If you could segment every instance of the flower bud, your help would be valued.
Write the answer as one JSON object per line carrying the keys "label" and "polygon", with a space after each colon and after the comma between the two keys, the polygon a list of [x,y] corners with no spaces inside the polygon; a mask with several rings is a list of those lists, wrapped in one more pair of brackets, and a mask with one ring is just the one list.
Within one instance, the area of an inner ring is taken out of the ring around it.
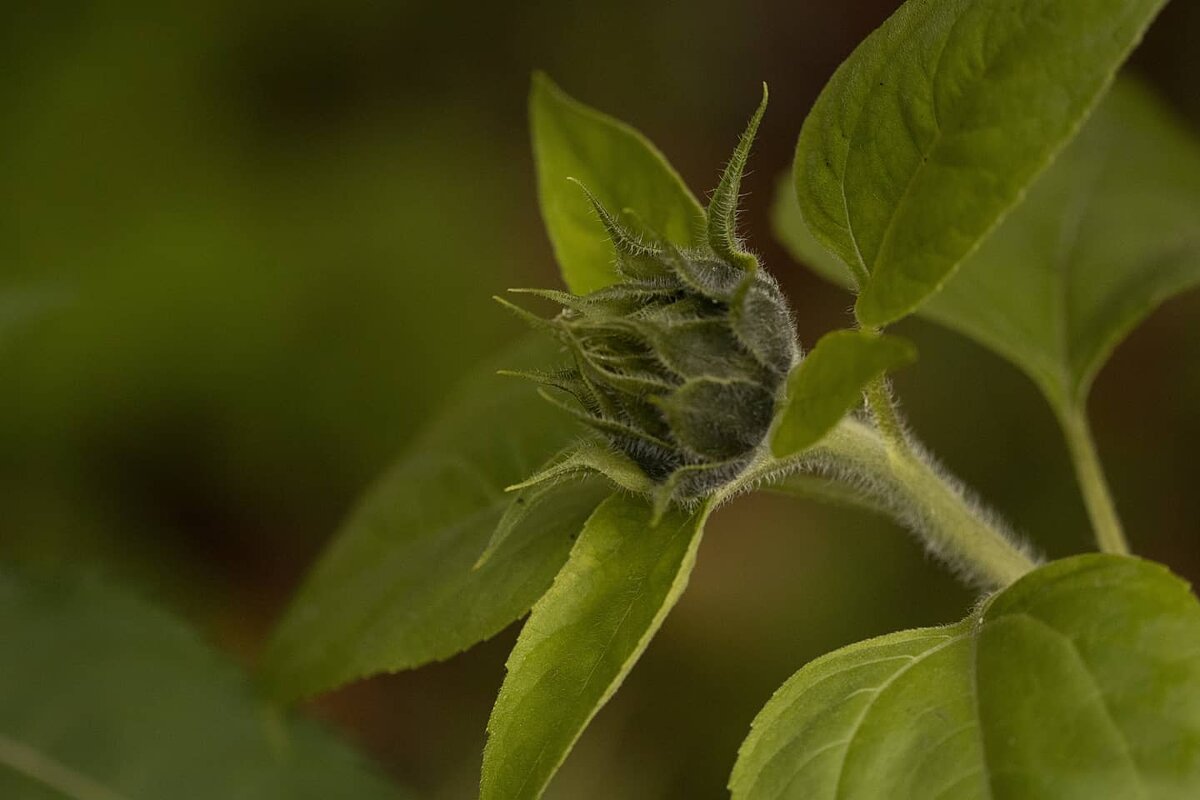
{"label": "flower bud", "polygon": [[647,242],[614,217],[588,193],[613,245],[620,281],[583,297],[550,290],[521,290],[560,303],[563,311],[548,321],[520,312],[557,337],[570,352],[571,362],[550,372],[525,375],[557,391],[543,393],[596,431],[619,453],[631,460],[670,499],[684,502],[709,495],[739,475],[751,461],[769,430],[787,375],[798,358],[795,330],[787,304],[776,283],[732,234],[741,175],[763,107],[758,109],[714,194],[707,213],[707,247],[684,251],[652,235]]}

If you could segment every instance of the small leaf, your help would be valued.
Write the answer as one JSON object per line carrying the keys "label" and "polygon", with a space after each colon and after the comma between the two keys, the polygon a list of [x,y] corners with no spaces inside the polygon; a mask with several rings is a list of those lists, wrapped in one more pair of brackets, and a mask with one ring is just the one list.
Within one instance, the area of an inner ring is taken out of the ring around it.
{"label": "small leaf", "polygon": [[785,683],[756,718],[730,779],[734,800],[842,799],[1017,798],[1024,800],[1090,800],[1094,798],[1179,798],[1200,796],[1200,606],[1187,585],[1159,565],[1131,558],[1093,554],[1052,563],[1020,579],[958,625],[902,632],[852,645],[810,663]]}
{"label": "small leaf", "polygon": [[402,797],[379,773],[313,723],[289,717],[263,704],[239,669],[204,645],[195,634],[164,613],[90,575],[47,576],[0,569],[0,790],[0,798],[78,798],[82,800],[322,800],[339,796],[370,800]]}
{"label": "small leaf", "polygon": [[848,264],[861,290],[855,311],[863,324],[875,328],[907,315],[942,284],[1019,200],[1024,191],[1075,133],[1166,0],[910,0],[854,51],[829,82],[805,123],[797,146],[795,178],[802,212],[816,237]]}
{"label": "small leaf", "polygon": [[703,243],[704,209],[663,156],[646,138],[632,128],[572,99],[542,73],[534,74],[530,98],[530,114],[540,202],[543,218],[566,284],[576,294],[586,294],[618,281],[613,245],[588,197],[567,179],[581,182],[604,207],[618,213],[627,207],[636,211],[647,227],[677,246],[689,248]]}
{"label": "small leaf", "polygon": [[874,334],[862,331],[843,330],[826,334],[788,378],[786,402],[777,420],[771,441],[772,453],[779,458],[787,457],[815,444],[860,402],[865,388],[880,376],[910,363],[916,359],[916,350],[909,341],[895,336]]}
{"label": "small leaf", "polygon": [[[473,569],[514,495],[504,488],[527,477],[577,436],[579,427],[539,401],[527,383],[496,375],[491,367],[467,383],[436,424],[366,496],[313,569],[274,634],[265,657],[264,677],[278,698],[292,700],[374,674],[410,668],[448,657],[496,633],[525,613],[548,586],[568,555],[572,538],[606,491],[593,484],[577,484],[558,491],[519,522],[481,568]],[[550,349],[539,343],[502,356],[496,363],[509,367],[545,367],[551,362]]]}
{"label": "small leaf", "polygon": [[[1032,188],[1027,197],[945,286],[918,313],[975,339],[1022,369],[1035,381],[1061,416],[1083,406],[1093,379],[1113,349],[1139,321],[1170,296],[1200,283],[1200,145],[1142,85],[1127,79],[1118,82],[1076,140]],[[833,282],[849,285],[844,265],[816,242],[802,221],[792,191],[781,191],[775,203],[775,230],[796,257]]]}
{"label": "small leaf", "polygon": [[589,721],[618,688],[682,592],[692,568],[708,510],[707,506],[691,514],[671,508],[657,525],[651,525],[651,509],[643,499],[618,494],[602,503],[587,523],[554,585],[535,606],[509,659],[507,675],[489,721],[481,785],[481,800],[519,800],[539,797]]}

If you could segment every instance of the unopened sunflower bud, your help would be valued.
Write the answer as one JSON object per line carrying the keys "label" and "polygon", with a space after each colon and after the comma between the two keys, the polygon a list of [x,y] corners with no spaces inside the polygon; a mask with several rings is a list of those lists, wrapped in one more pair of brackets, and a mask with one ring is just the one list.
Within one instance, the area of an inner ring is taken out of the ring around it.
{"label": "unopened sunflower bud", "polygon": [[553,390],[544,394],[602,435],[616,451],[630,459],[671,500],[685,501],[706,496],[738,476],[750,462],[768,432],[787,374],[799,357],[794,328],[785,299],[775,282],[733,236],[736,201],[747,156],[763,107],[758,108],[711,201],[707,216],[707,247],[684,251],[662,240],[645,241],[613,217],[595,198],[591,200],[612,242],[621,281],[583,297],[549,290],[520,290],[552,300],[564,308],[555,318],[531,320],[552,332],[571,352],[571,363],[548,373],[525,374]]}

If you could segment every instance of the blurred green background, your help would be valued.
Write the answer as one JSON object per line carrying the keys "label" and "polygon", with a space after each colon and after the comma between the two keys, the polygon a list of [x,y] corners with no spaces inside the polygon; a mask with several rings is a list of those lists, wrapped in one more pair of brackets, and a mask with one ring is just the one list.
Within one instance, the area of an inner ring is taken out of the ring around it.
{"label": "blurred green background", "polygon": [[[809,105],[840,60],[899,4],[895,0],[471,4],[318,0],[250,3],[19,3],[4,10],[0,171],[7,194],[0,232],[0,558],[97,564],[181,612],[249,666],[296,582],[365,485],[398,454],[465,370],[523,331],[488,298],[511,285],[553,285],[556,272],[538,215],[524,112],[528,74],[541,67],[579,98],[636,124],[661,146],[696,190],[710,189],[766,79],[773,95],[747,182],[745,230],[792,297],[805,343],[845,321],[850,299],[790,261],[770,235],[767,208]],[[720,798],[739,741],[773,689],[811,657],[889,629],[958,620],[972,600],[892,524],[850,511],[760,496],[716,516],[688,592],[622,690],[585,735],[548,795],[557,798]],[[896,382],[912,425],[938,455],[1052,556],[1090,548],[1090,537],[1058,430],[1030,381],[980,347],[921,322],[905,322],[922,355]],[[1101,449],[1135,550],[1200,579],[1200,296],[1194,292],[1169,303],[1123,345],[1100,377],[1091,406]],[[349,687],[312,705],[407,786],[430,798],[473,797],[487,716],[514,630],[450,662]],[[1133,63],[1200,129],[1200,5],[1176,0],[1155,26]]]}

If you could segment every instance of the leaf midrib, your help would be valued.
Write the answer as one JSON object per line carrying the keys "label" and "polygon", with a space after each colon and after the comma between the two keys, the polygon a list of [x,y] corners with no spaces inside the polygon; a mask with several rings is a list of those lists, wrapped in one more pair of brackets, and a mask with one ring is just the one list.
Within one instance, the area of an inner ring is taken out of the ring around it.
{"label": "leaf midrib", "polygon": [[[563,762],[590,722],[615,692],[616,688],[645,649],[661,622],[671,601],[671,595],[686,565],[687,557],[686,552],[662,603],[633,649],[621,665],[610,684],[590,710],[582,725],[579,726],[554,767],[542,782],[542,789]],[[642,597],[649,576],[649,572],[638,581],[638,589],[602,650],[596,659],[576,694],[577,698],[582,696],[631,613],[636,602]],[[675,538],[690,529],[695,539],[702,533],[710,508],[699,512],[699,520],[689,514],[668,538],[669,543],[674,542]],[[516,796],[521,796],[524,789],[534,777],[550,743],[545,740],[518,789]],[[539,683],[545,679],[544,673],[539,679]]]}
{"label": "leaf midrib", "polygon": [[848,756],[854,745],[855,740],[861,730],[861,726],[880,697],[901,677],[933,655],[964,639],[973,636],[973,632],[967,632],[953,637],[921,653],[886,679],[882,684],[874,689],[874,695],[852,725],[840,762],[837,778],[834,785],[833,796],[835,800],[841,797],[842,785]]}
{"label": "leaf midrib", "polygon": [[[1048,623],[1026,612],[1016,612],[1002,617],[1023,619],[1043,629],[1064,643],[1076,657],[1094,692],[1094,696],[1126,758],[1130,772],[1142,798],[1148,797],[1146,786],[1142,780],[1140,769],[1124,733],[1108,705],[1105,695],[1092,672],[1087,662],[1075,641]],[[984,727],[980,724],[981,732]]]}
{"label": "leaf midrib", "polygon": [[[957,27],[963,17],[958,15],[942,40],[929,81],[930,104],[934,127],[934,135],[926,148],[920,148],[921,158],[908,180],[902,193],[892,208],[870,266],[863,264],[869,275],[873,276],[878,266],[881,255],[887,251],[897,221],[901,216],[901,210],[908,201],[918,180],[928,169],[930,156],[941,142],[944,130],[937,101],[937,85],[942,66],[943,57]],[[856,252],[862,262],[862,255],[847,208],[847,221]],[[851,154],[855,152],[855,141],[850,141],[847,146]],[[843,173],[842,188],[843,201],[845,201],[845,179]],[[873,97],[877,90],[873,88],[869,97]],[[856,127],[861,127],[861,114]],[[923,24],[928,20],[921,20]],[[849,160],[847,159],[847,173]]]}
{"label": "leaf midrib", "polygon": [[75,800],[132,800],[126,796],[108,788],[92,778],[66,765],[43,751],[0,733],[0,764],[38,783]]}
{"label": "leaf midrib", "polygon": [[[978,731],[980,743],[980,771],[983,777],[982,785],[987,789],[989,798],[995,795],[991,775],[987,762],[987,748],[984,740],[985,728],[980,711],[978,683],[978,644],[982,630],[989,621],[985,621],[978,627],[940,643],[916,656],[873,690],[874,694],[853,724],[845,742],[833,795],[835,800],[841,797],[843,779],[849,755],[866,719],[877,702],[899,678],[935,654],[965,639],[971,640],[971,656],[970,689],[975,717],[974,726]],[[1076,657],[1094,692],[1094,697],[1125,757],[1129,772],[1142,798],[1148,797],[1141,773],[1128,741],[1109,707],[1105,696],[1082,653],[1073,639],[1042,620],[1025,612],[1007,613],[989,622],[997,622],[1002,619],[1023,619],[1045,630],[1064,643]]]}
{"label": "leaf midrib", "polygon": [[[1101,156],[1088,179],[1077,181],[1073,188],[1072,195],[1061,217],[1058,247],[1052,260],[1056,285],[1055,300],[1059,312],[1055,315],[1059,362],[1056,366],[1061,400],[1069,405],[1078,405],[1082,400],[1077,397],[1079,378],[1072,369],[1075,347],[1072,313],[1075,274],[1077,261],[1074,257],[1080,243],[1080,235],[1093,209],[1093,189],[1101,182],[1111,157],[1111,142],[1107,141],[1098,146]],[[1069,412],[1068,408],[1059,412]]]}

